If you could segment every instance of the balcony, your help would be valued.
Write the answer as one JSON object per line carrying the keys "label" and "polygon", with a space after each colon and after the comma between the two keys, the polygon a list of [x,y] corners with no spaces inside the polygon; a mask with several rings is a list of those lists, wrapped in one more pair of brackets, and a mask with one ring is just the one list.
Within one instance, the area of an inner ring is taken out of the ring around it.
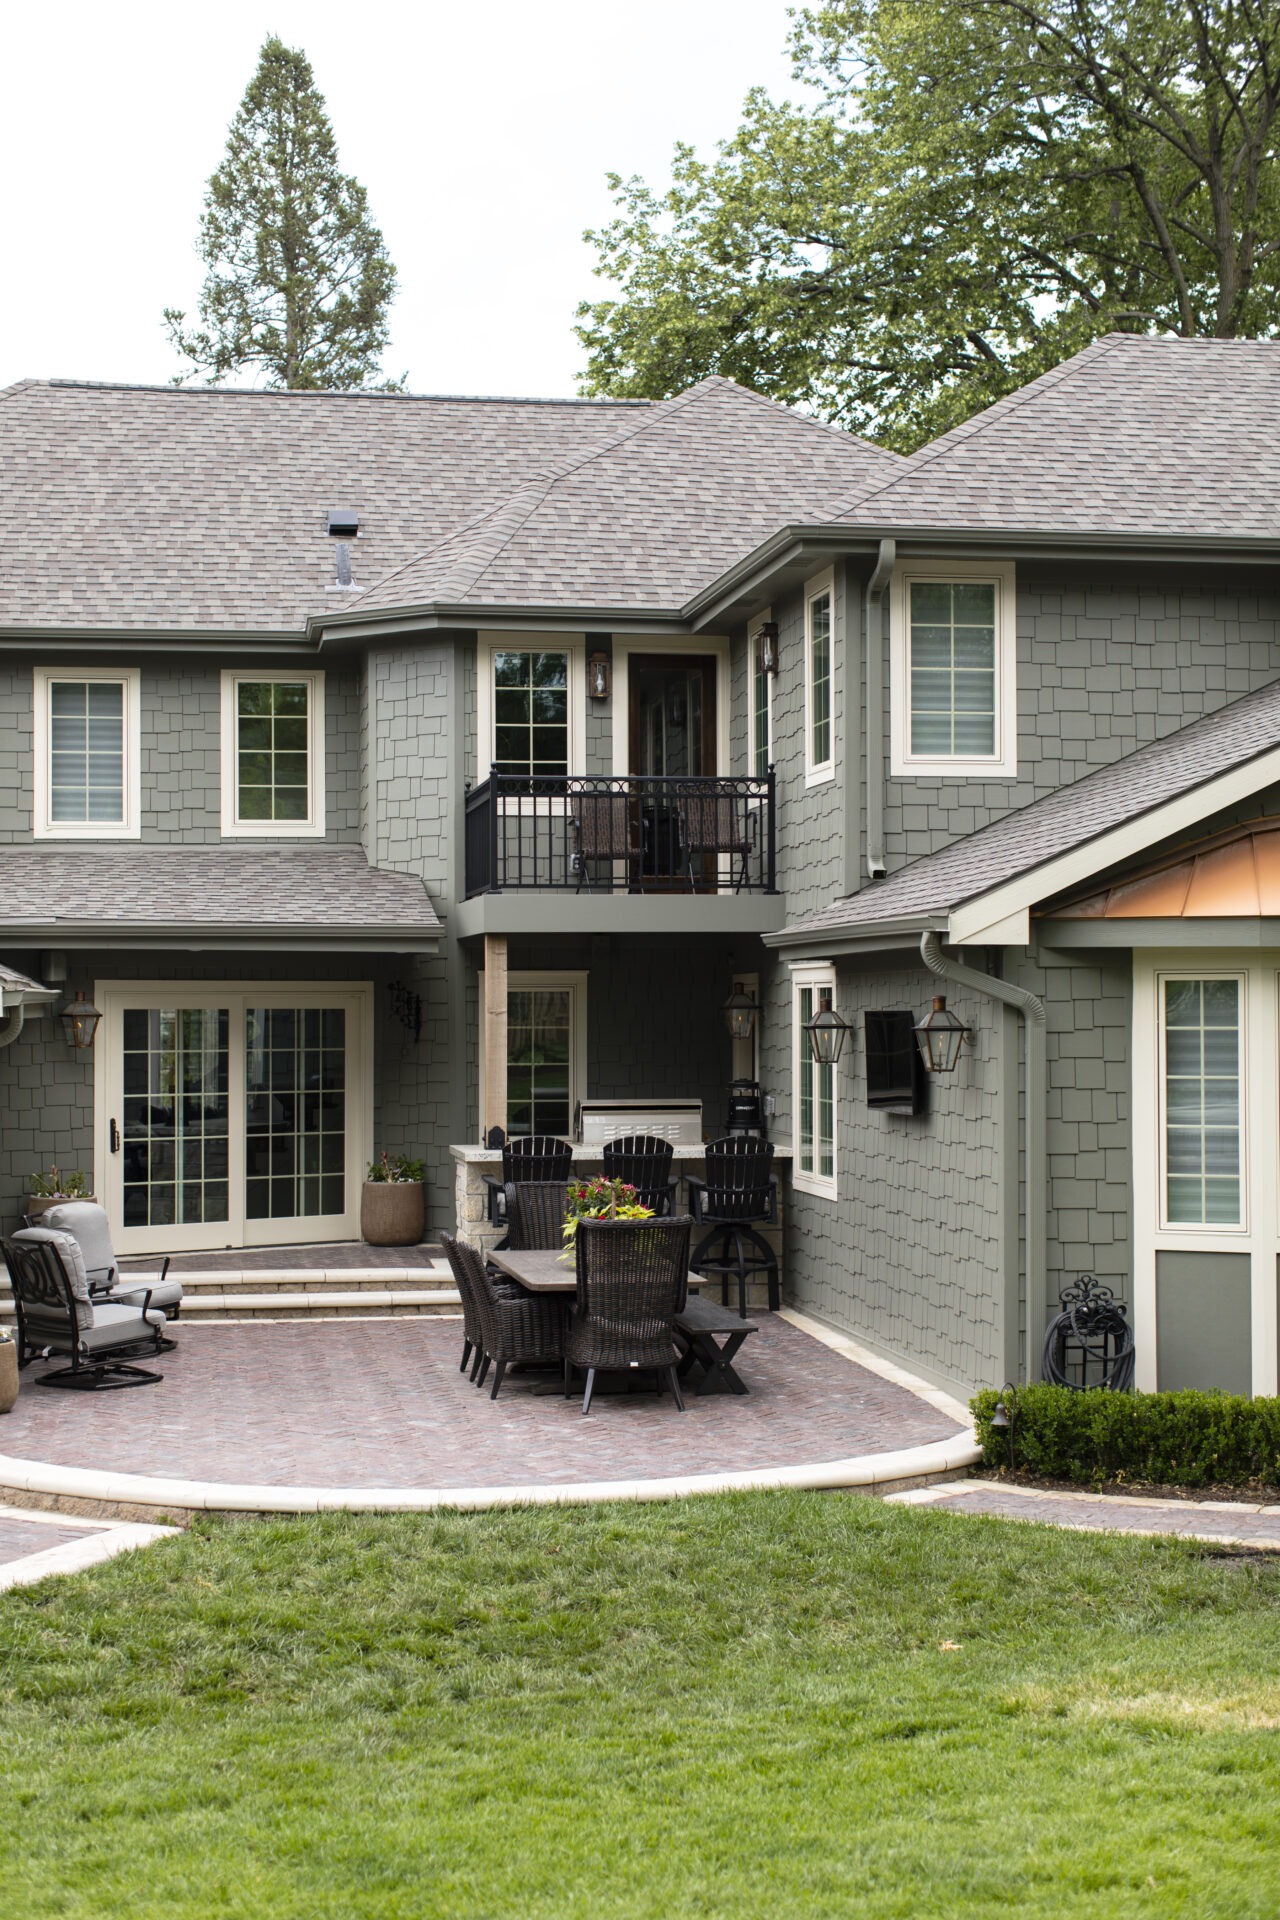
{"label": "balcony", "polygon": [[781,900],[776,890],[775,776],[772,769],[764,776],[719,777],[631,776],[519,776],[496,773],[467,793],[465,807],[465,896],[460,932],[548,929],[765,931],[781,923]]}

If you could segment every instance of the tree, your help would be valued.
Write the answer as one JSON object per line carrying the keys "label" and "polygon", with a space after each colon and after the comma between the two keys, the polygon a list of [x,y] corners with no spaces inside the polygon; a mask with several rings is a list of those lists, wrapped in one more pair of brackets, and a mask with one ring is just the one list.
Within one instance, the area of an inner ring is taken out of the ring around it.
{"label": "tree", "polygon": [[258,66],[231,125],[224,160],[208,181],[197,249],[208,270],[199,302],[200,327],[187,331],[184,312],[166,308],[165,319],[173,344],[212,385],[244,367],[259,369],[270,386],[295,389],[360,388],[375,381],[388,336],[387,317],[397,277],[380,232],[369,218],[365,188],[339,171],[334,134],[307,57],[272,35],[263,45]]}
{"label": "tree", "polygon": [[792,42],[795,75],[811,89],[809,103],[776,105],[761,90],[748,95],[741,127],[709,163],[680,145],[666,191],[610,175],[619,216],[588,238],[621,297],[580,305],[578,334],[589,354],[584,391],[661,398],[714,371],[907,450],[1002,396],[1104,332],[1120,329],[1222,337],[1274,334],[1280,326],[1280,178],[1275,143],[1280,94],[1280,0],[841,0],[797,15]]}

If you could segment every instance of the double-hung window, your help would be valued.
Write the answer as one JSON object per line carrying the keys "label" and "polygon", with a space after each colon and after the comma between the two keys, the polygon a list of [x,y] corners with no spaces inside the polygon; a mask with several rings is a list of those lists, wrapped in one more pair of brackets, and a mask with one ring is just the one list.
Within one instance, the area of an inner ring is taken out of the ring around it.
{"label": "double-hung window", "polygon": [[222,677],[222,833],[230,837],[306,837],[323,835],[325,806],[323,674],[260,674],[227,672]]}
{"label": "double-hung window", "polygon": [[954,562],[942,567],[902,567],[896,573],[891,598],[891,771],[896,775],[945,772],[953,777],[1012,777],[1016,772],[1016,652],[1014,568]]}
{"label": "double-hung window", "polygon": [[41,668],[34,675],[34,833],[39,838],[136,838],[140,831],[140,763],[139,677],[136,671],[58,670]]}
{"label": "double-hung window", "polygon": [[806,584],[805,594],[805,784],[815,784],[834,778],[833,666],[834,606],[834,576],[830,570]]}
{"label": "double-hung window", "polygon": [[1244,1223],[1243,1154],[1244,977],[1231,974],[1205,977],[1164,975],[1160,980],[1160,1027],[1163,1179],[1162,1220],[1167,1227],[1238,1227]]}
{"label": "double-hung window", "polygon": [[824,993],[835,999],[835,976],[832,967],[806,967],[793,973],[793,1097],[794,1131],[793,1185],[803,1191],[833,1197],[836,1193],[836,1065],[818,1063],[813,1058],[807,1025],[819,1011]]}
{"label": "double-hung window", "polygon": [[585,652],[581,636],[534,636],[483,634],[478,651],[478,778],[484,781],[492,768],[516,781],[557,780],[582,772],[585,764]]}

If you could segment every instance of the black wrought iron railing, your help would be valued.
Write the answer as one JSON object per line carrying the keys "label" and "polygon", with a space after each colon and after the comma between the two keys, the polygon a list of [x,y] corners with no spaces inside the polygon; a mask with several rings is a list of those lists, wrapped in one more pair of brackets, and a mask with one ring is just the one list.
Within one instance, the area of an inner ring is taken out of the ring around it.
{"label": "black wrought iron railing", "polygon": [[775,776],[772,767],[766,775],[733,777],[621,776],[516,776],[494,772],[465,796],[466,895],[528,888],[604,892],[776,892]]}

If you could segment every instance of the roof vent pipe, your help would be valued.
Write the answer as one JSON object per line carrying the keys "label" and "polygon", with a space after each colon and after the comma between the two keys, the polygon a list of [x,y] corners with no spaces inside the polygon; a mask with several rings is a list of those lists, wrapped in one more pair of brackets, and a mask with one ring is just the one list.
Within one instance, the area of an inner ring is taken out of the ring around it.
{"label": "roof vent pipe", "polygon": [[335,547],[336,580],[339,587],[349,587],[353,584],[352,579],[350,549],[347,542],[339,541]]}
{"label": "roof vent pipe", "polygon": [[863,627],[866,668],[866,820],[867,874],[872,879],[883,877],[886,871],[884,851],[884,735],[887,722],[884,695],[884,652],[881,608],[883,591],[891,576],[896,556],[896,540],[882,537],[875,566],[865,585]]}

